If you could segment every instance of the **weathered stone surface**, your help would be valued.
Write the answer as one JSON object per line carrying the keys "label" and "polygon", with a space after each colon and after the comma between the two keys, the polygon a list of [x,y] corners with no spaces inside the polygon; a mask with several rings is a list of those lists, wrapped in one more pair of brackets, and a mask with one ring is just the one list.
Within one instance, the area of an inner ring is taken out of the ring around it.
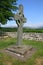
{"label": "weathered stone surface", "polygon": [[31,46],[25,45],[24,45],[20,47],[16,46],[12,46],[4,50],[4,52],[16,58],[17,59],[24,61],[25,61],[31,57],[36,51],[36,49]]}
{"label": "weathered stone surface", "polygon": [[21,45],[23,46],[18,47],[20,46],[14,46],[6,49],[15,53],[17,53],[23,55],[24,55],[27,51],[32,49],[32,46],[27,46],[29,45],[25,46],[27,45]]}
{"label": "weathered stone surface", "polygon": [[15,20],[18,27],[17,36],[17,44],[16,42],[17,46],[18,46],[22,45],[22,41],[23,37],[22,39],[23,31],[23,24],[26,20],[26,19],[23,12],[23,5],[19,5],[18,10],[18,11],[14,16],[14,20]]}
{"label": "weathered stone surface", "polygon": [[[39,41],[43,41],[43,33],[23,33],[23,37],[22,35],[23,39],[34,40]],[[13,38],[17,38],[17,32],[7,32],[7,35]]]}

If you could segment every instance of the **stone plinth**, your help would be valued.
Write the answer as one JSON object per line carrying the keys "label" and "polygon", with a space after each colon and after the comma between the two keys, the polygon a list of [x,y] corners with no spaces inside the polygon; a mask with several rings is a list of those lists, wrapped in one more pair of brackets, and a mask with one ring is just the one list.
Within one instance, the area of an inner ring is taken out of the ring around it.
{"label": "stone plinth", "polygon": [[5,50],[6,53],[9,54],[17,59],[24,61],[28,59],[33,55],[36,50],[36,49],[31,46],[25,45],[19,47],[18,46],[14,46],[10,47]]}

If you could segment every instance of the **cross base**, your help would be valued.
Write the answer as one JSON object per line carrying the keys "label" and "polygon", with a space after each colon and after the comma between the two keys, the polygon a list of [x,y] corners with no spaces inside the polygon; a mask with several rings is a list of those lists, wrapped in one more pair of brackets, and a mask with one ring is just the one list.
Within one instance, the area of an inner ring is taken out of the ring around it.
{"label": "cross base", "polygon": [[6,53],[16,58],[17,59],[21,59],[19,60],[26,61],[28,59],[35,53],[36,49],[31,46],[25,45],[19,47],[17,46],[12,46],[6,49],[5,50]]}

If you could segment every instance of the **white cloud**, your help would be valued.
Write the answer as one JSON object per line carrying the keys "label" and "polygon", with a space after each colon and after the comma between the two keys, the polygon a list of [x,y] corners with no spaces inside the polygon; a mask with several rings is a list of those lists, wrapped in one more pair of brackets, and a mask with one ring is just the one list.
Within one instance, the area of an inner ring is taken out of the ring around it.
{"label": "white cloud", "polygon": [[[25,25],[23,26],[28,27],[32,27],[33,28],[34,27],[35,28],[43,26],[43,22],[34,22],[34,23],[30,21],[23,24]],[[17,27],[16,21],[15,23],[14,21],[12,22],[13,21],[6,23],[8,24],[2,25],[0,26],[5,27],[15,27],[16,26]]]}
{"label": "white cloud", "polygon": [[35,23],[31,22],[28,22],[23,25],[27,27],[32,27],[33,28],[34,27],[35,28],[43,26],[43,22],[36,22],[38,23],[34,22]]}
{"label": "white cloud", "polygon": [[17,27],[17,25],[15,21],[8,21],[7,24],[3,25],[0,26],[2,27]]}

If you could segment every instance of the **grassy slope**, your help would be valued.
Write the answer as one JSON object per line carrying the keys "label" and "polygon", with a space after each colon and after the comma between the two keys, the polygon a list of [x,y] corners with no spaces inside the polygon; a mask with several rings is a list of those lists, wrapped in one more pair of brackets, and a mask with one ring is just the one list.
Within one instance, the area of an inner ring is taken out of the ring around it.
{"label": "grassy slope", "polygon": [[[25,62],[19,61],[21,60],[16,60],[16,59],[11,57],[11,56],[4,54],[0,53],[0,65],[34,65],[34,62],[37,57],[43,57],[43,42],[34,41],[24,40],[23,39],[23,43],[27,45],[31,45],[36,48],[37,48],[37,52],[28,60]],[[9,38],[7,39],[6,39],[2,40],[4,39],[0,40],[0,50],[4,48],[8,47],[8,46],[16,43],[16,39]]]}

